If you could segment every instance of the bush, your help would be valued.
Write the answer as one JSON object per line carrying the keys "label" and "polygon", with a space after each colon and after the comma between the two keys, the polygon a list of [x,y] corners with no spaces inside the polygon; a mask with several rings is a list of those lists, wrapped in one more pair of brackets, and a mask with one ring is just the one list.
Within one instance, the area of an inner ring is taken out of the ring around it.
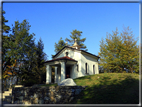
{"label": "bush", "polygon": [[37,82],[37,81],[33,79],[27,79],[29,80],[22,81],[22,85],[27,86],[31,86],[38,83]]}

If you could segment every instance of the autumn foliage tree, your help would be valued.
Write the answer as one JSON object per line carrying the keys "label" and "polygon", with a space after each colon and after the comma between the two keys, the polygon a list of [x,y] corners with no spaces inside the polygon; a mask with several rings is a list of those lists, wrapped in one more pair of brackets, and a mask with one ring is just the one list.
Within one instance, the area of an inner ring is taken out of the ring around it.
{"label": "autumn foliage tree", "polygon": [[135,39],[133,33],[129,27],[125,28],[124,29],[121,33],[119,33],[117,27],[115,32],[114,30],[112,33],[113,34],[107,34],[107,38],[106,36],[105,41],[103,38],[100,42],[100,50],[99,54],[100,58],[99,64],[100,68],[102,68],[104,72],[128,72],[133,73],[133,71],[137,72],[138,74],[139,70],[139,63],[138,65],[139,57],[139,47],[137,45],[137,39]]}

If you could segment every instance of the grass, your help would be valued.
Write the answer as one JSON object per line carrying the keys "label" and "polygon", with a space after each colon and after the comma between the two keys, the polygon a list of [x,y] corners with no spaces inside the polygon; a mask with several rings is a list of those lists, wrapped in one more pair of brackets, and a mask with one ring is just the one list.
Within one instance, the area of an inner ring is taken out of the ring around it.
{"label": "grass", "polygon": [[91,75],[83,77],[82,77],[75,79],[74,78],[75,83],[79,86],[88,86],[85,90],[81,92],[79,96],[75,98],[74,99],[71,103],[72,104],[138,104],[139,102],[139,76],[138,74],[120,73],[104,73],[102,74]]}

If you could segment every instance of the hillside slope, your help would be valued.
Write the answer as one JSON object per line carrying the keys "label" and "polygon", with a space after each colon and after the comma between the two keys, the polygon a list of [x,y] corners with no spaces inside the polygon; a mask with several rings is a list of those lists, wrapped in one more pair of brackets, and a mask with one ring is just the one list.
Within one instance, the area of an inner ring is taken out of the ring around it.
{"label": "hillside slope", "polygon": [[72,104],[138,104],[139,102],[139,76],[138,74],[122,73],[102,73],[104,74],[99,74],[88,76],[82,77],[75,79],[74,80],[78,86],[88,86],[87,89],[86,89],[80,93],[80,95],[74,99],[71,103]]}

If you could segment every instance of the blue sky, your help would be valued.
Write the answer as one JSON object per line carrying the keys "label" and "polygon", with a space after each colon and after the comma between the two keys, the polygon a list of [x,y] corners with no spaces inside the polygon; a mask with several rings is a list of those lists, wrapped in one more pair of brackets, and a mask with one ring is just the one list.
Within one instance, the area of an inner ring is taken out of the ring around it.
{"label": "blue sky", "polygon": [[[61,37],[62,37],[64,41],[66,37],[70,38],[71,31],[76,29],[83,32],[82,34],[82,38],[86,37],[86,41],[83,43],[87,46],[88,52],[89,52],[93,54],[98,55],[98,54],[100,47],[100,42],[102,38],[106,38],[106,34],[107,32],[112,34],[112,31],[115,31],[117,26],[119,32],[123,31],[123,26],[127,27],[129,26],[132,30],[135,35],[135,38],[140,36],[139,35],[139,3],[3,3],[3,9],[6,13],[4,16],[9,22],[6,24],[10,26],[15,23],[13,22],[19,20],[21,23],[24,19],[28,19],[27,20],[31,26],[30,33],[35,33],[36,42],[37,42],[41,36],[41,38],[44,44],[44,51],[48,56],[48,60],[51,60],[51,54],[55,54],[54,49],[55,51],[55,42],[57,43]],[[139,40],[138,43],[136,44],[139,44]]]}

